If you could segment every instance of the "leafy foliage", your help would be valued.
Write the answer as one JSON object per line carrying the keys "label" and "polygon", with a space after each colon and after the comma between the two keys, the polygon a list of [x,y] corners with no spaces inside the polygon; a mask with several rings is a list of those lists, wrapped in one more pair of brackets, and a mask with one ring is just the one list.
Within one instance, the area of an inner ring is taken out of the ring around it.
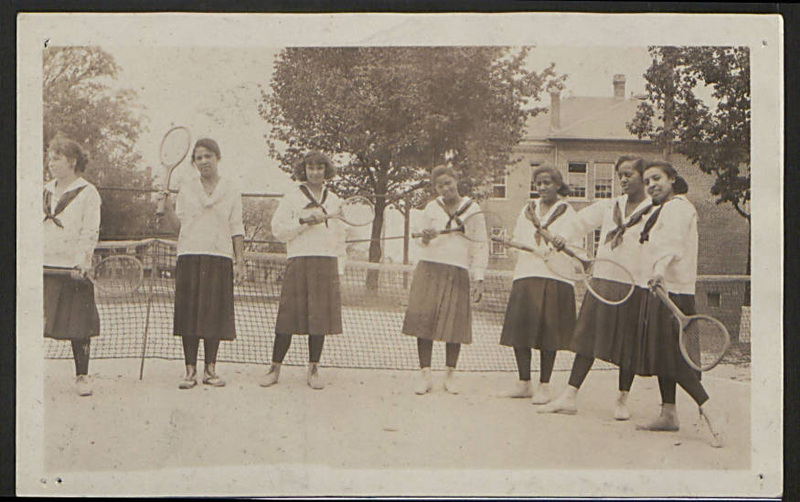
{"label": "leafy foliage", "polygon": [[[56,135],[60,134],[76,141],[88,152],[90,160],[85,177],[99,187],[117,187],[147,189],[151,186],[150,173],[140,168],[142,159],[134,147],[143,127],[136,93],[132,90],[115,90],[111,85],[118,76],[120,68],[111,55],[97,47],[50,47],[43,52],[44,149]],[[103,202],[101,220],[101,238],[146,235],[153,227],[154,204],[148,192],[109,190],[100,189]],[[44,165],[44,179],[50,175]]]}
{"label": "leafy foliage", "polygon": [[[430,168],[448,161],[476,186],[481,186],[511,163],[512,148],[521,140],[527,118],[543,110],[532,105],[544,88],[560,86],[566,77],[556,75],[553,65],[539,72],[529,70],[524,66],[528,50],[496,47],[359,47],[355,48],[286,48],[276,58],[270,92],[262,91],[261,116],[273,126],[267,140],[272,155],[288,173],[301,152],[311,149],[322,150],[336,157],[342,167],[333,188],[342,196],[361,194],[375,195],[376,218],[372,228],[372,239],[380,237],[385,207],[425,187]],[[381,251],[377,239],[370,247],[369,260],[379,262]]]}
{"label": "leafy foliage", "polygon": [[[629,130],[640,138],[648,137],[667,149],[674,149],[685,156],[704,172],[716,177],[710,192],[717,197],[716,203],[730,203],[738,213],[749,221],[750,181],[750,112],[750,55],[748,47],[650,47],[649,51],[654,60],[645,74],[647,101],[640,104],[636,116],[628,126]],[[710,86],[713,103],[711,107],[696,95],[700,86]]]}

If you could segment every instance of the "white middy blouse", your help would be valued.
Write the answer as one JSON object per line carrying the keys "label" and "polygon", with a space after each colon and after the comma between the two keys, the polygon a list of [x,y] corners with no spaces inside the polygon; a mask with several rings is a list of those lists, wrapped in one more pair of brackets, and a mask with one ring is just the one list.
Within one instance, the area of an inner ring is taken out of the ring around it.
{"label": "white middy blouse", "polygon": [[176,202],[175,212],[181,223],[177,249],[177,255],[200,254],[233,258],[233,248],[232,237],[244,234],[242,199],[241,192],[231,180],[221,177],[210,196],[205,193],[199,174],[188,178],[182,183]]}
{"label": "white middy blouse", "polygon": [[[287,244],[287,258],[311,256],[337,257],[339,274],[344,274],[346,261],[345,232],[344,223],[334,217],[328,220],[327,225],[323,223],[315,225],[300,224],[300,220],[310,215],[314,208],[308,207],[311,202],[298,187],[284,195],[272,219],[272,231],[277,239]],[[325,188],[319,202],[328,214],[333,214],[339,211],[342,203],[341,199],[331,191]]]}
{"label": "white middy blouse", "polygon": [[698,246],[697,213],[690,201],[685,196],[677,196],[663,205],[655,224],[650,231],[649,238],[642,246],[642,258],[643,274],[649,278],[659,274],[663,276],[666,289],[670,292],[681,294],[695,294],[695,287],[697,278]]}
{"label": "white middy blouse", "polygon": [[83,178],[78,178],[67,186],[59,199],[56,198],[56,183],[55,179],[44,186],[45,199],[50,198],[49,207],[44,207],[44,214],[55,211],[59,200],[75,190],[82,190],[59,214],[53,216],[61,225],[60,227],[53,218],[45,218],[43,225],[44,248],[43,253],[43,264],[47,266],[69,267],[82,266],[87,269],[91,266],[92,258],[99,234],[101,215],[101,198],[96,188]]}
{"label": "white middy blouse", "polygon": [[[597,258],[607,259],[616,262],[624,267],[633,275],[636,285],[645,287],[649,278],[643,272],[641,264],[642,257],[641,253],[642,247],[639,240],[644,223],[654,210],[651,199],[647,197],[637,205],[633,212],[626,216],[627,195],[623,195],[614,199],[597,202],[579,211],[578,214],[584,226],[584,233],[601,228],[600,243],[596,254]],[[618,227],[613,216],[617,207],[623,223],[626,227],[619,245],[612,249],[612,242],[606,243],[606,239],[610,232]],[[627,282],[626,278],[615,276],[613,267],[610,271],[599,265],[595,270],[595,276],[600,278]],[[632,220],[638,217],[638,222],[628,227]]]}
{"label": "white middy blouse", "polygon": [[[562,281],[571,284],[574,283],[554,273],[544,260],[545,255],[550,255],[550,260],[560,260],[567,264],[570,259],[566,254],[558,252],[543,238],[536,240],[536,229],[532,221],[526,217],[526,204],[519,213],[513,233],[513,240],[533,248],[537,252],[519,251],[513,277],[514,280],[532,277],[538,277]],[[541,200],[537,199],[533,202],[535,209],[536,215],[540,223],[544,225],[555,211],[561,206],[566,206],[566,211],[555,220],[547,229],[551,234],[563,237],[569,246],[580,247],[585,233],[575,210],[565,201],[559,199],[546,213],[542,213]]]}
{"label": "white middy blouse", "polygon": [[[470,271],[474,280],[483,280],[488,263],[488,239],[485,222],[480,214],[466,223],[465,232],[478,241],[474,242],[452,233],[439,234],[426,245],[420,241],[420,253],[419,260],[450,265],[466,269]],[[450,217],[441,205],[443,199],[439,198],[428,203],[422,215],[415,224],[414,233],[426,229],[444,230]],[[468,209],[458,217],[463,221],[471,215],[481,210],[477,204],[472,203]],[[459,209],[470,203],[470,198],[462,198]]]}

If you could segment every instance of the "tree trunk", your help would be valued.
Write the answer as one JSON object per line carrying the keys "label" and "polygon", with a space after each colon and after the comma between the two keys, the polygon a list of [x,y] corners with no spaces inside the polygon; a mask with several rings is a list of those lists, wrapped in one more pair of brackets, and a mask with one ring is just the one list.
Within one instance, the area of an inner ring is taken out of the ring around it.
{"label": "tree trunk", "polygon": [[[403,249],[403,264],[405,265],[409,264],[409,254],[410,232],[411,204],[411,196],[407,196],[405,199],[403,212],[404,220]],[[403,271],[403,285],[404,289],[408,289],[408,271]]]}
{"label": "tree trunk", "polygon": [[[382,243],[381,238],[384,219],[384,211],[386,206],[385,189],[381,192],[376,192],[375,209],[375,218],[372,226],[370,247],[369,248],[369,261],[373,263],[379,263],[382,256]],[[367,275],[367,287],[368,291],[377,291],[378,287],[379,275],[377,270],[369,269]]]}

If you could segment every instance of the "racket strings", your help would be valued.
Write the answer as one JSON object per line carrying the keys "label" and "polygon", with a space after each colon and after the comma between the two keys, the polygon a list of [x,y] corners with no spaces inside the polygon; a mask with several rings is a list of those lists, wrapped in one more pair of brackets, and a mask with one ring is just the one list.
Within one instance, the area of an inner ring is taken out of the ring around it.
{"label": "racket strings", "polygon": [[702,370],[709,369],[717,364],[724,355],[729,343],[729,337],[726,329],[717,321],[711,318],[703,316],[693,317],[683,331],[681,341],[684,353],[696,367]]}
{"label": "racket strings", "polygon": [[176,128],[169,132],[165,137],[162,143],[159,155],[163,165],[173,166],[181,162],[187,153],[190,145],[190,135],[187,129],[181,128]]}
{"label": "racket strings", "polygon": [[352,198],[347,200],[342,204],[341,211],[343,219],[353,225],[360,226],[366,225],[372,222],[374,218],[374,210],[369,200],[360,198]]}
{"label": "racket strings", "polygon": [[128,256],[114,256],[101,261],[95,268],[93,272],[93,281],[96,286],[104,292],[113,295],[119,295],[131,293],[138,289],[143,277],[143,269],[141,263],[135,258]]}

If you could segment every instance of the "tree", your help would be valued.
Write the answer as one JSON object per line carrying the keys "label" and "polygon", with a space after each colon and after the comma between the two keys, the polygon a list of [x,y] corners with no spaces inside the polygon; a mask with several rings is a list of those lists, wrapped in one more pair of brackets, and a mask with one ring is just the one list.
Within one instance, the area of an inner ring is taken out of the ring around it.
{"label": "tree", "polygon": [[532,106],[544,88],[560,86],[566,76],[557,76],[553,65],[538,72],[524,68],[528,48],[516,50],[500,47],[360,47],[355,48],[286,48],[276,57],[270,92],[262,91],[261,116],[273,126],[267,139],[271,154],[288,173],[301,152],[311,149],[321,150],[340,158],[342,165],[334,190],[344,196],[359,194],[374,196],[376,215],[372,228],[369,260],[377,263],[381,257],[380,238],[385,207],[424,187],[431,167],[448,161],[480,187],[511,163],[512,148],[521,140],[527,118],[543,109]]}
{"label": "tree", "polygon": [[279,203],[275,198],[263,198],[245,197],[243,201],[243,221],[245,229],[245,249],[248,251],[271,252],[285,251],[285,245],[277,241],[272,232],[271,220]]}
{"label": "tree", "polygon": [[[716,176],[710,192],[717,197],[717,204],[730,203],[740,216],[750,221],[749,203],[750,199],[750,55],[748,47],[649,47],[653,60],[645,75],[647,100],[639,105],[635,118],[628,125],[628,129],[640,138],[646,137],[654,140],[668,151],[674,150],[682,154],[704,172]],[[701,86],[710,86],[713,102],[710,106],[696,95]]]}
{"label": "tree", "polygon": [[[151,187],[150,172],[141,169],[141,156],[134,148],[143,127],[136,92],[127,89],[117,90],[111,86],[121,70],[111,55],[97,47],[50,47],[43,51],[43,100],[44,148],[59,133],[80,143],[89,154],[90,160],[85,177],[99,187],[120,187],[139,190],[102,190],[101,237],[136,236],[146,235],[153,227],[154,205],[147,190]],[[45,166],[44,173],[45,179],[49,176]]]}

